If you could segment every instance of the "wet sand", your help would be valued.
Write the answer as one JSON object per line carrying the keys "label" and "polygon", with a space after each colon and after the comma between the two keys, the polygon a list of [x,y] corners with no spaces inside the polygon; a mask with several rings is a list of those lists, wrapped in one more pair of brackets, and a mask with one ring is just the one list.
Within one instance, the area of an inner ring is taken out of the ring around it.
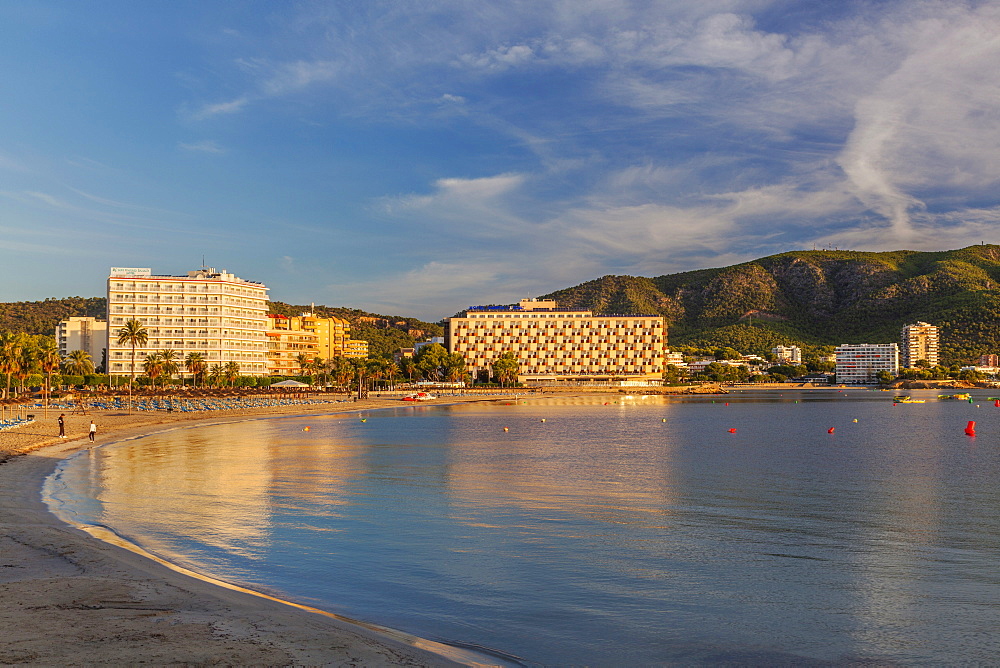
{"label": "wet sand", "polygon": [[[193,413],[91,411],[86,415],[66,413],[67,439],[58,438],[57,411],[50,409],[46,418],[36,409],[36,422],[0,434],[0,626],[0,664],[69,665],[97,664],[274,665],[382,666],[387,665],[433,666],[495,664],[488,657],[297,607],[181,573],[135,552],[98,539],[55,518],[41,500],[42,483],[60,461],[79,449],[90,447],[86,433],[92,417],[98,426],[96,445],[178,422],[239,420],[254,417],[354,411],[400,405],[398,399],[373,399],[359,402]],[[483,400],[483,397],[443,397],[430,404]]]}

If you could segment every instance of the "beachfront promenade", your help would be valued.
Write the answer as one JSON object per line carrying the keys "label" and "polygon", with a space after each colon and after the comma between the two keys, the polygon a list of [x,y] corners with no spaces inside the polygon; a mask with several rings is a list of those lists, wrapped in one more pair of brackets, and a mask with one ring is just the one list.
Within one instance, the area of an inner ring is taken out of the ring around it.
{"label": "beachfront promenade", "polygon": [[[217,404],[214,410],[121,410],[117,405],[89,406],[86,415],[50,406],[46,412],[34,408],[35,420],[0,433],[0,625],[5,630],[0,643],[0,664],[69,665],[93,664],[284,665],[460,665],[482,660],[481,656],[422,640],[353,623],[191,577],[124,548],[97,539],[56,519],[41,500],[41,486],[60,460],[88,446],[87,432],[91,419],[98,425],[96,445],[186,422],[241,420],[259,417],[366,410],[400,405],[399,397],[341,401],[232,407]],[[487,396],[443,397],[430,403],[481,401]],[[67,439],[59,439],[56,419],[64,411]]]}

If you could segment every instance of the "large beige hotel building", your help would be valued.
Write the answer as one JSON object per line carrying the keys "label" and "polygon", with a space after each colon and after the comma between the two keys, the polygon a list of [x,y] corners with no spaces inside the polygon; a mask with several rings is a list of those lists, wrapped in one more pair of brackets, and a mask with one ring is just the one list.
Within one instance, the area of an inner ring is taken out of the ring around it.
{"label": "large beige hotel building", "polygon": [[554,300],[522,299],[518,305],[507,306],[471,307],[463,316],[446,319],[446,346],[449,352],[462,354],[473,377],[481,371],[490,369],[494,361],[507,352],[514,352],[520,364],[519,381],[524,382],[549,380],[580,381],[623,379],[632,380],[661,380],[666,342],[666,326],[664,317],[647,315],[594,315],[590,310],[560,309]]}
{"label": "large beige hotel building", "polygon": [[117,334],[127,321],[135,319],[147,329],[148,343],[135,351],[137,372],[141,373],[141,361],[149,354],[166,349],[176,350],[182,360],[190,352],[201,352],[209,365],[237,362],[242,375],[256,376],[268,374],[266,334],[272,324],[268,316],[268,289],[265,285],[241,279],[227,272],[206,268],[188,272],[186,276],[154,276],[149,268],[112,268],[107,285],[108,331],[108,372],[113,375],[128,375],[131,371],[131,345],[118,345]]}

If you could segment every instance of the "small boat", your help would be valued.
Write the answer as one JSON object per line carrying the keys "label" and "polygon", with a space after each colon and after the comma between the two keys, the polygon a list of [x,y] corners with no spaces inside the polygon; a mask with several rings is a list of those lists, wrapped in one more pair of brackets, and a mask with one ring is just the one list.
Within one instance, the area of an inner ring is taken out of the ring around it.
{"label": "small boat", "polygon": [[971,399],[971,395],[968,393],[958,393],[950,395],[938,395],[938,399],[949,399],[967,401]]}
{"label": "small boat", "polygon": [[436,399],[435,396],[425,392],[418,392],[414,394],[406,395],[401,399],[404,401],[426,401]]}
{"label": "small boat", "polygon": [[926,400],[919,399],[915,399],[911,397],[904,397],[900,399],[899,398],[898,403],[915,404],[921,404],[926,403]]}

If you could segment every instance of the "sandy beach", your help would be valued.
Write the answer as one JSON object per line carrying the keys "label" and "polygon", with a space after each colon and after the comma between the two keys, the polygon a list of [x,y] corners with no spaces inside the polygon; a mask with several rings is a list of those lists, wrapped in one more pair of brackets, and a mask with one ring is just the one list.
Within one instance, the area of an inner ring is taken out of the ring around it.
{"label": "sandy beach", "polygon": [[[398,399],[372,399],[358,402],[194,413],[91,411],[86,415],[66,413],[67,439],[58,439],[57,410],[35,411],[36,422],[0,434],[0,625],[4,630],[0,644],[0,664],[69,665],[103,664],[270,665],[378,666],[383,665],[436,666],[490,664],[494,662],[481,655],[297,607],[184,574],[127,549],[105,542],[62,522],[49,512],[41,497],[42,483],[60,461],[81,448],[91,447],[86,434],[92,418],[98,426],[96,445],[179,422],[240,420],[253,417],[353,411],[399,405]],[[444,397],[432,404],[483,399]]]}

